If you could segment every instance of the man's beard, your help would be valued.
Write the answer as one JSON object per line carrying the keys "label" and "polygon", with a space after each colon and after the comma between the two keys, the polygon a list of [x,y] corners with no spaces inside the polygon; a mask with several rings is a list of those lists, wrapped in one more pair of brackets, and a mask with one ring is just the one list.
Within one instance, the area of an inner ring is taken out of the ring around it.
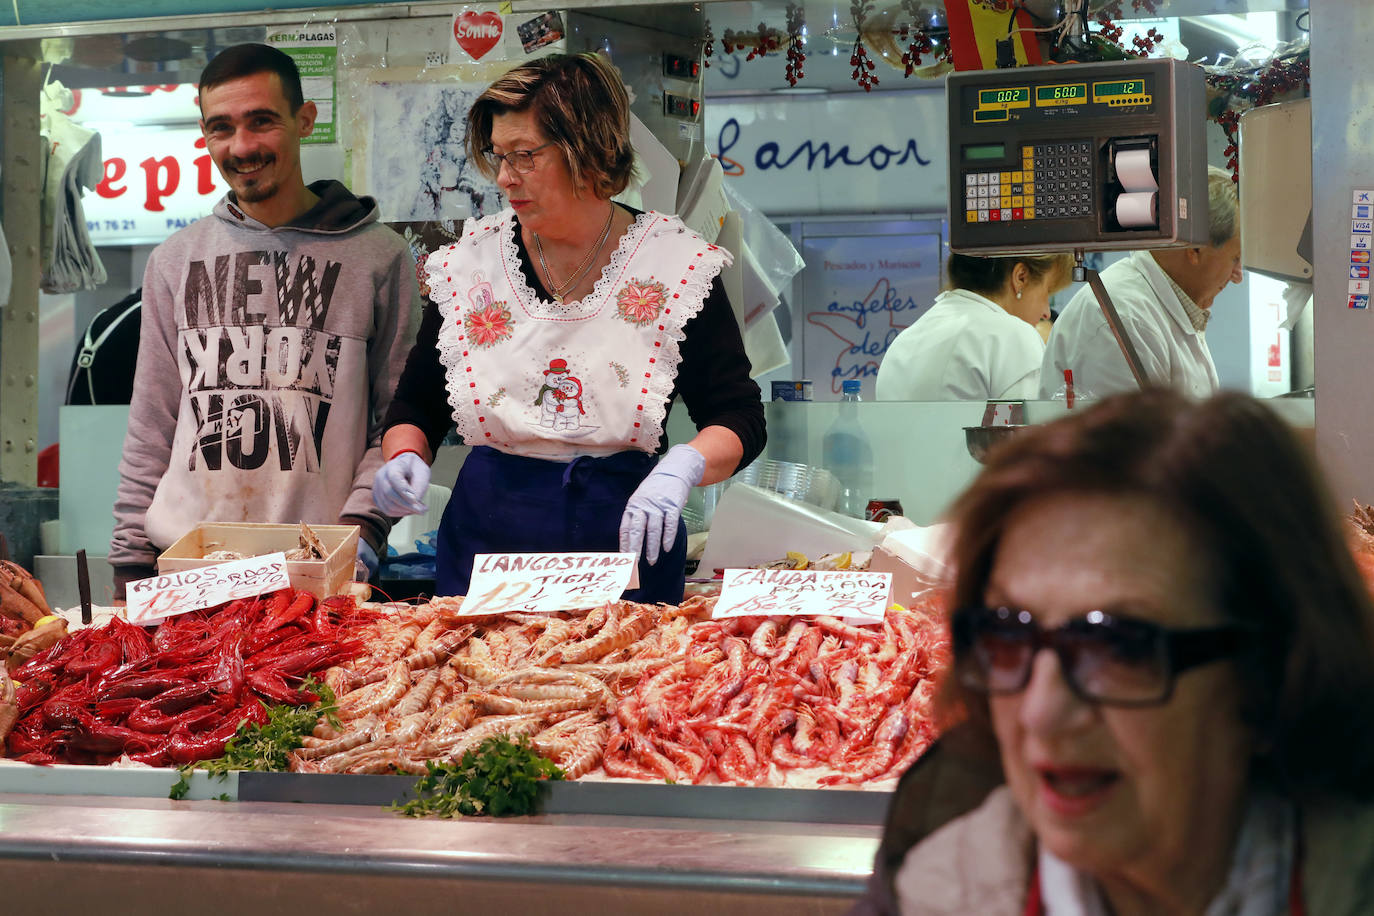
{"label": "man's beard", "polygon": [[[267,179],[254,177],[245,179],[237,170],[245,167],[260,168],[271,164],[275,159],[253,159],[251,160],[226,160],[224,170],[241,181],[246,182],[242,188],[235,190],[235,195],[238,200],[245,203],[256,203],[266,200],[275,195],[278,189],[278,184]],[[230,179],[229,184],[233,187],[235,182]]]}
{"label": "man's beard", "polygon": [[255,203],[264,201],[274,196],[278,189],[278,184],[271,182],[255,182],[236,191],[236,196],[239,201],[245,203]]}

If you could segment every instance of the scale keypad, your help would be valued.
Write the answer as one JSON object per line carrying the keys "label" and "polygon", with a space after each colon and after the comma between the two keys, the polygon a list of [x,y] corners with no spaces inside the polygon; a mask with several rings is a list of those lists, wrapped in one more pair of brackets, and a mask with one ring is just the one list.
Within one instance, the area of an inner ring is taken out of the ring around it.
{"label": "scale keypad", "polygon": [[1092,213],[1092,147],[1090,141],[1062,141],[1023,145],[1020,170],[975,171],[965,173],[966,222],[987,222],[1058,218],[1082,218]]}

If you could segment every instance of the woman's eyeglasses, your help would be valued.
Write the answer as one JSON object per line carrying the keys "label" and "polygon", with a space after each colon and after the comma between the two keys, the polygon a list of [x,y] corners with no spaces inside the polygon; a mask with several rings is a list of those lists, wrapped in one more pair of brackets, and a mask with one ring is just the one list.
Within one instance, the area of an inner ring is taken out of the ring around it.
{"label": "woman's eyeglasses", "polygon": [[552,145],[552,140],[532,149],[518,149],[505,154],[497,154],[490,145],[482,151],[494,170],[499,171],[502,162],[507,163],[514,171],[522,174],[531,172],[535,166],[534,154],[548,146]]}
{"label": "woman's eyeglasses", "polygon": [[1160,705],[1170,699],[1177,674],[1231,655],[1244,644],[1251,631],[1235,626],[1193,629],[1171,629],[1137,619],[1094,611],[1049,630],[1042,629],[1028,611],[1005,608],[973,607],[955,612],[952,623],[958,678],[965,687],[991,694],[1017,694],[1029,684],[1034,658],[1041,648],[1052,649],[1058,658],[1066,681],[1073,693],[1085,701],[1122,706]]}

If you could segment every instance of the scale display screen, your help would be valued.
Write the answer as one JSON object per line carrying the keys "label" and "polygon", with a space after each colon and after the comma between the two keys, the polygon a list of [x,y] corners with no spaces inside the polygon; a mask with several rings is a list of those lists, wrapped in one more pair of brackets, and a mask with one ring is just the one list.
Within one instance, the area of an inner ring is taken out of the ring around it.
{"label": "scale display screen", "polygon": [[1088,98],[1086,83],[1037,86],[1035,102],[1037,107],[1055,106],[1084,103]]}
{"label": "scale display screen", "polygon": [[1153,99],[1147,89],[1147,84],[1144,78],[1134,78],[1093,83],[1093,102],[1111,105],[1140,104],[1147,104]]}
{"label": "scale display screen", "polygon": [[1028,87],[1021,87],[988,89],[980,90],[978,94],[979,107],[985,109],[997,107],[1011,108],[1016,107],[1028,107],[1030,103],[1030,91]]}
{"label": "scale display screen", "polygon": [[1001,160],[1006,154],[1005,144],[986,144],[964,147],[963,151],[964,159],[972,161]]}
{"label": "scale display screen", "polygon": [[1140,79],[1120,80],[1108,82],[1098,82],[1093,84],[1095,96],[1102,97],[1141,94],[1144,90],[1144,81]]}

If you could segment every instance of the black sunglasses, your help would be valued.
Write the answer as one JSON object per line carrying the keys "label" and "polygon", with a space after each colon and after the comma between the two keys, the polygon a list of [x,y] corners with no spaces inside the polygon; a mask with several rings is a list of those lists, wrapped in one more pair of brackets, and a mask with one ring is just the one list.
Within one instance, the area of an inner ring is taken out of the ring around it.
{"label": "black sunglasses", "polygon": [[1165,703],[1170,699],[1177,675],[1189,669],[1227,657],[1245,645],[1253,631],[1237,626],[1174,630],[1134,618],[1094,611],[1049,630],[1041,628],[1028,611],[1005,608],[971,607],[956,612],[951,618],[958,679],[966,687],[989,694],[1015,694],[1025,689],[1029,682],[1034,658],[1040,649],[1051,648],[1058,658],[1066,681],[1073,693],[1085,701],[1120,706],[1147,706]]}

